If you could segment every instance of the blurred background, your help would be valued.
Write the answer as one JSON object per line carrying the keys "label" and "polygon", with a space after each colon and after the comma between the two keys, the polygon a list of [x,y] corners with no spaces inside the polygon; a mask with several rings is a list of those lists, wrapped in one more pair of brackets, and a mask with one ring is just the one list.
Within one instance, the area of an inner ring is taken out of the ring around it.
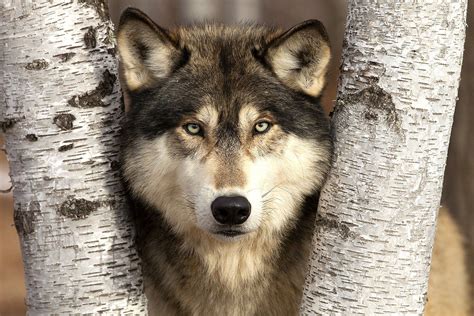
{"label": "blurred background", "polygon": [[[121,11],[128,6],[133,6],[141,9],[163,27],[171,28],[175,25],[186,24],[202,20],[214,20],[230,24],[245,21],[253,21],[288,28],[307,19],[320,19],[327,28],[332,43],[333,57],[328,79],[329,81],[323,102],[328,114],[335,101],[346,12],[346,0],[294,0],[290,1],[280,0],[139,0],[135,1],[125,0],[109,0],[109,7],[112,20],[117,23]],[[468,73],[474,71],[474,32],[468,28],[461,84],[451,141],[442,202],[448,207],[461,228],[466,241],[466,247],[470,253],[471,275],[474,275],[474,182],[474,108],[471,104],[474,97],[474,80]],[[0,149],[0,315],[25,315],[23,270],[20,247],[13,221],[13,202],[10,190],[11,184],[8,175],[8,166],[4,151]],[[474,25],[474,3],[468,9],[468,25]],[[0,134],[0,148],[3,148],[2,134]]]}

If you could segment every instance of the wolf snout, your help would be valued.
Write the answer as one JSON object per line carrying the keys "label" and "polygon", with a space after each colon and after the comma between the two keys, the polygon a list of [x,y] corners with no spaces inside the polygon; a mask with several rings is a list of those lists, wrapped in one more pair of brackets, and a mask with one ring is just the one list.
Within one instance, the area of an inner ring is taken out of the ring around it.
{"label": "wolf snout", "polygon": [[230,225],[239,225],[243,223],[247,220],[250,215],[251,211],[251,205],[249,201],[245,197],[241,196],[219,196],[212,202],[211,207],[212,213],[217,222],[221,224]]}

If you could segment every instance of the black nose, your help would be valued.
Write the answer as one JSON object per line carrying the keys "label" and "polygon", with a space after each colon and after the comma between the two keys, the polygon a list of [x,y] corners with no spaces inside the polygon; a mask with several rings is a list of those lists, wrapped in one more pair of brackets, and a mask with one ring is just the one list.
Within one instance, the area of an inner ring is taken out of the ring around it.
{"label": "black nose", "polygon": [[217,198],[212,202],[211,207],[212,213],[214,217],[219,223],[229,225],[238,225],[244,223],[248,218],[250,214],[251,208],[251,204],[245,197],[241,196],[222,196]]}

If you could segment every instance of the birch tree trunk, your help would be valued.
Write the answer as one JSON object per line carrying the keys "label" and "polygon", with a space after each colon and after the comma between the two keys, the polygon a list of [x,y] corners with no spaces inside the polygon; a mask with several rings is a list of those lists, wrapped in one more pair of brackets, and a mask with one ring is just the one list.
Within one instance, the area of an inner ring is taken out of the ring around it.
{"label": "birch tree trunk", "polygon": [[106,2],[101,0],[79,0],[69,1],[47,0],[3,0],[0,4],[0,123],[6,134],[6,145],[14,187],[15,223],[20,236],[25,267],[28,309],[30,314],[70,314],[75,313],[146,314],[146,302],[142,290],[141,270],[133,242],[133,230],[126,211],[125,202],[117,171],[119,123],[122,113],[112,26],[109,20]]}
{"label": "birch tree trunk", "polygon": [[424,308],[436,216],[439,205],[448,145],[460,75],[465,33],[466,0],[439,2],[350,0],[349,4],[341,80],[336,108],[333,116],[336,147],[333,168],[321,195],[309,273],[306,281],[301,311],[305,315],[398,315],[402,314],[421,315]]}

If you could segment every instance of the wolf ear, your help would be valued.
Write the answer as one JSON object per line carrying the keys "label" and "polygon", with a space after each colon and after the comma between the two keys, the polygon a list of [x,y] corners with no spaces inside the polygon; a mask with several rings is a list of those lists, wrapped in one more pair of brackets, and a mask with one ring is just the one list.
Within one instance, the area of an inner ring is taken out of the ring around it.
{"label": "wolf ear", "polygon": [[285,84],[294,89],[299,90],[316,97],[320,95],[325,85],[325,78],[331,55],[329,40],[327,33],[322,23],[316,20],[308,20],[292,28],[280,36],[270,42],[266,48],[265,55],[265,60],[272,68],[274,72]]}
{"label": "wolf ear", "polygon": [[119,53],[122,64],[123,75],[127,86],[129,90],[133,91],[150,85],[154,80],[167,77],[172,72],[173,68],[183,55],[183,53],[167,31],[157,25],[146,15],[138,9],[128,8],[122,13],[119,24],[117,40]]}

